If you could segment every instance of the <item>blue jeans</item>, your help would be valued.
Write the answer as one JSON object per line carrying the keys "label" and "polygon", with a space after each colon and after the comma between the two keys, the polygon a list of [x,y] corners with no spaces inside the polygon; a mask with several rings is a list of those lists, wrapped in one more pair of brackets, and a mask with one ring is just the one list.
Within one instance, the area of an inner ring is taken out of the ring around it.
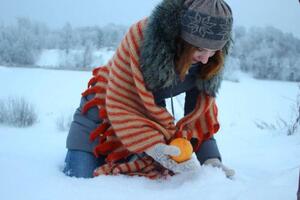
{"label": "blue jeans", "polygon": [[75,177],[88,178],[92,178],[93,176],[93,171],[98,167],[104,164],[105,162],[105,157],[101,157],[97,158],[91,153],[77,150],[68,150],[65,160],[65,166],[63,172],[68,176]]}

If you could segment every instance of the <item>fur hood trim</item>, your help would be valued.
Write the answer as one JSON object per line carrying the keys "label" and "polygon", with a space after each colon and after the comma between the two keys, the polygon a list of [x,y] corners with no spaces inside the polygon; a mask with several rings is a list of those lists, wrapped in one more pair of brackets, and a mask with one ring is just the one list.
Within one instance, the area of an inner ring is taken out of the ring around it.
{"label": "fur hood trim", "polygon": [[[141,50],[140,63],[147,89],[153,91],[170,86],[176,78],[176,74],[174,64],[174,60],[176,53],[176,39],[180,34],[181,13],[183,9],[184,0],[163,0],[154,10],[148,19],[145,29],[143,31],[144,39],[141,45]],[[211,96],[216,96],[222,80],[222,72],[213,77],[209,80],[205,80],[197,79],[197,85],[198,89],[205,92]],[[229,40],[222,51],[227,55],[230,42]]]}

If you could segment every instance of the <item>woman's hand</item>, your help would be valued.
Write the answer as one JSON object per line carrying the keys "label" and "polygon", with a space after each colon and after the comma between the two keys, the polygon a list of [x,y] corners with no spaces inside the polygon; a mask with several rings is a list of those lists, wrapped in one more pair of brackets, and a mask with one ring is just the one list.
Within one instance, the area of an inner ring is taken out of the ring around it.
{"label": "woman's hand", "polygon": [[209,158],[211,159],[207,159],[204,163],[204,165],[206,165],[219,168],[225,173],[226,177],[232,179],[234,177],[235,173],[235,171],[233,169],[229,168],[222,163],[218,158]]}
{"label": "woman's hand", "polygon": [[175,173],[179,173],[191,171],[194,171],[201,165],[194,154],[191,159],[181,163],[178,163],[170,158],[170,156],[176,156],[180,154],[180,149],[174,146],[171,146],[161,143],[155,145],[151,148],[145,151],[148,155],[152,157],[155,161],[159,162],[162,166],[174,172]]}

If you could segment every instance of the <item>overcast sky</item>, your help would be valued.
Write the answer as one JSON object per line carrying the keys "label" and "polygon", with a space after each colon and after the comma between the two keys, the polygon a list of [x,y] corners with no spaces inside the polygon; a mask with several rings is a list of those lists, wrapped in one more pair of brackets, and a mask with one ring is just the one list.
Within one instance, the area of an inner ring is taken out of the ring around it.
{"label": "overcast sky", "polygon": [[[51,27],[62,27],[66,22],[70,22],[74,26],[98,25],[102,26],[108,23],[130,25],[141,18],[150,14],[152,9],[162,0],[0,0],[0,22],[6,24],[13,22],[16,17],[28,17],[32,19],[47,23]],[[231,5],[234,15],[234,20],[237,25],[254,26],[261,26],[272,25],[286,32],[291,32],[300,39],[300,4],[298,0],[226,0]]]}

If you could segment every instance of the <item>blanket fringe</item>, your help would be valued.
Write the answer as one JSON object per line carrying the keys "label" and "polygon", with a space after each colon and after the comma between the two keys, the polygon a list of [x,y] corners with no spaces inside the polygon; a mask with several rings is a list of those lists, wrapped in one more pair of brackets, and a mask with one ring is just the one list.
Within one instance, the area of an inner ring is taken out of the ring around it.
{"label": "blanket fringe", "polygon": [[109,162],[113,162],[121,159],[126,158],[130,155],[132,154],[127,150],[125,148],[123,151],[110,153],[107,157],[106,160],[109,164]]}
{"label": "blanket fringe", "polygon": [[106,91],[106,89],[102,87],[98,86],[96,86],[88,88],[85,92],[82,93],[82,96],[87,96],[91,94],[102,93]]}
{"label": "blanket fringe", "polygon": [[102,137],[104,136],[104,132],[109,128],[110,124],[108,123],[102,123],[101,125],[97,127],[94,131],[91,132],[90,136],[90,140],[91,142],[95,140],[98,137]]}
{"label": "blanket fringe", "polygon": [[82,114],[86,114],[90,108],[91,109],[92,107],[104,105],[105,104],[105,100],[103,99],[97,98],[95,98],[89,101],[83,106],[82,110]]}
{"label": "blanket fringe", "polygon": [[101,154],[103,155],[107,155],[111,152],[117,148],[121,147],[122,145],[123,144],[119,141],[107,141],[103,143],[102,143],[95,147],[94,152],[97,155]]}

